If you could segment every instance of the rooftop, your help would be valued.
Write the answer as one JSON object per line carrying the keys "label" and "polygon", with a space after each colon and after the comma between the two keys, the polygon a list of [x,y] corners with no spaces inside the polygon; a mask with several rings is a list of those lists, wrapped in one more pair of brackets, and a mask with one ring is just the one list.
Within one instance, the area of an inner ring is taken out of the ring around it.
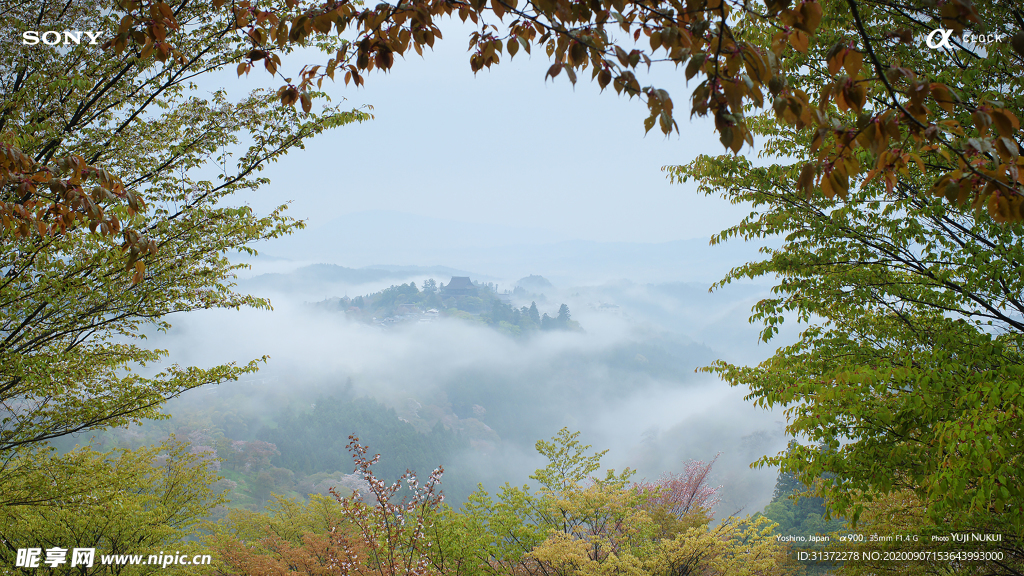
{"label": "rooftop", "polygon": [[475,288],[471,281],[469,277],[457,277],[453,276],[448,284],[445,288],[449,290],[460,290],[471,289]]}

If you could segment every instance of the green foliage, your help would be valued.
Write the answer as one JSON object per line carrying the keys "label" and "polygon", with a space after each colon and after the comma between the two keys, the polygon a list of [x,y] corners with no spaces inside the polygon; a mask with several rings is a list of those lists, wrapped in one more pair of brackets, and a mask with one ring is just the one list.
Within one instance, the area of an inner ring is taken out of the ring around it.
{"label": "green foliage", "polygon": [[[175,312],[209,308],[270,307],[267,300],[234,293],[231,281],[237,268],[227,257],[260,240],[278,237],[301,225],[283,215],[284,205],[263,216],[231,203],[232,195],[267,183],[258,173],[267,165],[324,130],[368,118],[365,114],[329,106],[306,117],[275,106],[272,94],[259,90],[233,102],[221,91],[203,97],[192,88],[192,79],[218,70],[238,56],[242,40],[226,31],[224,15],[206,3],[186,2],[177,13],[178,22],[190,31],[176,46],[183,59],[158,64],[134,55],[116,59],[97,47],[68,50],[41,49],[14,42],[0,59],[0,132],[5,143],[12,144],[39,163],[62,157],[75,157],[116,174],[129,196],[130,207],[94,188],[91,201],[68,192],[62,201],[103,206],[111,219],[92,231],[71,221],[50,235],[25,237],[5,225],[0,240],[0,327],[0,401],[5,407],[0,424],[0,455],[63,435],[160,417],[159,406],[168,398],[202,385],[230,380],[256,369],[257,361],[240,366],[229,364],[203,369],[173,364],[157,371],[146,367],[166,359],[166,351],[145,348],[140,342],[146,328],[168,329],[164,317]],[[5,37],[18,38],[25,22],[38,22],[43,29],[56,27],[112,33],[112,2],[69,2],[60,14],[51,2],[21,2],[0,16],[0,31]],[[4,201],[19,203],[14,184],[2,179]],[[75,187],[52,179],[51,188]]]}
{"label": "green foliage", "polygon": [[548,465],[530,476],[540,484],[537,491],[505,484],[495,500],[482,489],[473,494],[459,512],[444,507],[434,519],[435,544],[431,553],[432,564],[443,574],[552,574],[565,575],[628,574],[646,576],[698,573],[723,574],[781,574],[781,550],[771,534],[773,524],[765,518],[750,520],[728,519],[712,529],[703,509],[692,510],[696,517],[676,524],[679,529],[669,534],[651,513],[650,498],[655,492],[640,489],[629,480],[633,473],[628,469],[618,474],[609,469],[601,479],[593,477],[605,452],[588,454],[589,447],[578,442],[579,434],[563,428],[551,441],[537,441],[537,451],[549,459]]}
{"label": "green foliage", "polygon": [[[424,303],[425,298],[421,297],[421,293],[413,282],[399,286],[392,286],[376,294],[372,295],[375,309],[393,310],[397,304],[408,303]],[[424,295],[429,299],[429,293]]]}
{"label": "green foliage", "polygon": [[[258,172],[323,131],[370,118],[364,113],[329,105],[305,116],[275,105],[274,93],[258,90],[231,101],[224,91],[202,94],[193,82],[224,68],[244,51],[244,40],[229,32],[228,17],[205,2],[183,2],[175,11],[176,21],[190,32],[176,44],[177,58],[150,59],[154,46],[115,58],[99,46],[55,49],[12,41],[0,56],[0,210],[4,214],[0,236],[0,439],[0,513],[8,547],[94,545],[103,551],[153,553],[187,535],[188,525],[211,511],[213,473],[179,448],[169,448],[171,463],[150,471],[156,447],[105,455],[77,449],[62,456],[39,446],[78,433],[166,417],[160,410],[165,401],[200,386],[225,382],[255,371],[260,361],[203,368],[166,364],[167,352],[144,345],[145,332],[169,329],[168,314],[211,308],[270,307],[268,300],[234,292],[232,282],[241,267],[228,259],[239,252],[254,254],[252,243],[281,236],[302,225],[284,215],[284,205],[260,216],[233,197],[268,183]],[[31,0],[7,5],[0,16],[0,36],[16,39],[29,22],[43,30],[90,30],[109,38],[118,27],[113,0],[53,2]]]}
{"label": "green foliage", "polygon": [[438,421],[428,434],[421,434],[410,424],[399,419],[394,411],[369,398],[343,399],[329,397],[317,399],[314,408],[301,410],[287,409],[276,417],[276,427],[263,429],[257,436],[276,445],[281,454],[272,458],[275,465],[303,474],[349,470],[350,464],[345,451],[346,440],[342,433],[357,434],[369,444],[389,447],[387,457],[376,465],[377,476],[390,480],[398,477],[407,469],[423,469],[441,462],[449,462],[458,450],[465,448],[466,444],[454,431],[447,429]]}
{"label": "green foliage", "polygon": [[490,313],[483,316],[484,320],[487,324],[502,327],[507,332],[517,335],[536,329],[549,330],[564,330],[581,331],[580,324],[571,318],[567,304],[561,304],[557,318],[551,318],[545,313],[543,318],[538,318],[538,311],[535,302],[531,302],[531,306],[518,309],[498,300],[494,300]]}
{"label": "green foliage", "polygon": [[[567,489],[579,486],[592,477],[592,473],[600,469],[600,460],[606,454],[607,450],[587,456],[586,453],[592,446],[580,444],[578,439],[580,432],[571,432],[566,428],[562,428],[551,442],[540,440],[536,442],[536,451],[548,459],[549,463],[545,468],[537,470],[531,477],[541,485],[541,490],[550,495],[558,494]],[[628,469],[621,474],[621,480],[625,481],[633,473]],[[609,478],[614,478],[614,471],[609,471]]]}
{"label": "green foliage", "polygon": [[[837,539],[840,534],[850,533],[842,519],[828,517],[824,499],[815,495],[812,489],[799,481],[793,474],[780,471],[772,500],[757,516],[763,516],[773,523],[773,534],[777,536],[797,538],[783,544],[790,559],[795,559],[796,553],[801,549],[813,548],[820,550],[849,551],[850,545]],[[796,573],[808,576],[830,574],[839,567],[846,565],[852,566],[858,563],[830,562],[826,561],[814,562],[800,562],[793,560]],[[829,537],[828,543],[811,539],[813,537]],[[869,546],[864,551],[875,550]],[[860,526],[862,532],[866,529]]]}
{"label": "green foliage", "polygon": [[532,565],[525,555],[544,539],[546,534],[544,528],[532,522],[527,511],[533,508],[535,502],[526,488],[518,489],[507,486],[500,491],[497,502],[481,487],[466,500],[458,511],[449,506],[443,506],[432,520],[430,536],[437,546],[430,555],[432,565],[441,572],[457,575],[500,574],[516,574]]}
{"label": "green foliage", "polygon": [[[896,555],[926,552],[931,554],[946,553],[953,555],[964,549],[964,543],[953,541],[947,527],[935,524],[929,517],[925,506],[909,489],[876,497],[864,507],[859,531],[865,534],[882,536],[882,540],[873,542],[870,536],[862,542],[848,542],[830,545],[831,550],[843,549],[861,554],[863,561],[843,563],[835,573],[845,576],[891,575],[898,576],[950,575],[954,574],[973,575],[1013,572],[1016,559],[1010,557],[1008,562],[953,562],[933,556],[925,556],[923,561],[893,565],[882,561],[873,554],[887,554]],[[970,544],[975,552],[1003,552],[1005,558],[1010,551],[1005,549],[998,543],[982,543]]]}
{"label": "green foliage", "polygon": [[755,369],[719,363],[714,368],[731,383],[751,386],[752,396],[761,406],[787,405],[790,433],[823,445],[823,449],[802,446],[788,455],[763,460],[796,473],[805,484],[828,471],[837,476],[823,480],[827,496],[839,512],[857,519],[860,493],[913,488],[926,498],[936,516],[996,518],[1005,529],[1024,534],[1019,477],[1022,363],[1020,322],[1013,316],[1015,296],[1022,288],[1018,277],[1006,275],[1008,263],[1024,258],[1016,242],[1018,227],[963,217],[937,202],[902,193],[883,203],[861,192],[848,203],[821,209],[781,186],[773,169],[759,169],[723,161],[706,171],[708,187],[727,183],[739,198],[754,201],[759,214],[727,233],[748,236],[788,233],[788,242],[767,261],[736,268],[727,279],[778,273],[784,280],[775,290],[779,296],[759,302],[751,320],[764,322],[763,339],[768,340],[790,312],[803,320],[819,319],[801,334],[801,339]]}
{"label": "green foliage", "polygon": [[210,525],[211,533],[208,537],[214,540],[227,535],[246,541],[256,540],[270,534],[294,544],[299,544],[303,534],[326,532],[340,524],[342,520],[342,507],[332,496],[314,495],[306,503],[276,496],[260,513],[243,510],[233,510],[220,522]]}
{"label": "green foliage", "polygon": [[[806,538],[817,535],[826,535],[840,530],[845,527],[845,522],[840,518],[829,518],[830,514],[825,505],[825,499],[816,495],[811,487],[802,483],[796,476],[789,472],[781,471],[778,476],[772,499],[762,513],[776,524],[775,533],[786,536],[800,536]],[[796,449],[796,442],[790,444],[790,450]],[[824,476],[829,478],[831,473]]]}
{"label": "green foliage", "polygon": [[[876,139],[882,127],[864,113],[856,121],[869,136],[854,135],[867,149],[852,144],[839,153],[872,170],[832,200],[810,199],[807,188],[791,184],[804,170],[800,162],[813,162],[842,143],[825,144],[834,134],[803,134],[764,114],[751,123],[775,164],[765,166],[737,156],[701,157],[687,166],[668,168],[674,180],[697,179],[702,193],[720,193],[732,202],[752,205],[750,215],[712,239],[783,237],[781,248],[764,250],[767,259],[735,268],[716,287],[744,278],[776,278],[775,295],[756,304],[750,321],[762,324],[762,340],[769,341],[787,319],[805,323],[797,341],[754,368],[719,362],[710,367],[731,384],[750,387],[750,398],[763,407],[783,407],[788,417],[787,432],[810,443],[759,462],[778,466],[809,486],[821,477],[821,492],[834,510],[856,524],[874,500],[907,491],[914,493],[935,523],[954,529],[972,529],[1004,534],[1018,555],[1024,535],[1024,492],[1021,476],[1024,359],[1021,355],[1024,281],[1018,272],[1024,260],[1020,239],[1024,228],[1003,213],[1006,207],[975,203],[975,213],[959,209],[975,183],[952,187],[952,197],[935,196],[933,186],[951,166],[944,160],[918,162],[911,154],[899,160]],[[948,53],[895,49],[905,67],[950,89],[960,102],[983,101],[1002,91],[1007,98],[994,106],[1013,115],[1022,113],[1019,91],[1004,92],[1021,77],[1006,67],[987,68],[983,63],[998,58],[994,52],[974,55],[969,65],[949,66]],[[826,62],[809,58],[787,76],[788,86],[811,93],[821,90]],[[971,141],[970,133],[957,129],[985,119],[958,109],[949,138],[957,145]],[[892,31],[892,21],[885,14],[865,9],[866,37]],[[890,136],[905,152],[931,138],[897,132]],[[839,27],[823,27],[818,42],[842,42],[848,35]],[[834,182],[860,170],[836,165],[823,175]],[[965,174],[985,162],[979,157],[958,163]],[[989,18],[1007,8],[999,3],[981,3]],[[1002,152],[986,156],[988,161],[1006,161]],[[849,21],[844,12],[835,15],[835,22]],[[885,105],[872,97],[869,108]]]}
{"label": "green foliage", "polygon": [[523,311],[524,316],[527,316],[532,324],[535,326],[539,326],[541,321],[539,315],[538,308],[537,310],[536,302],[531,302],[529,309]]}
{"label": "green foliage", "polygon": [[[207,526],[210,532],[202,541],[216,557],[216,563],[212,568],[213,573],[220,574],[244,573],[250,576],[289,573],[300,573],[319,576],[337,572],[339,561],[348,560],[344,546],[339,546],[338,537],[347,524],[343,507],[335,498],[316,494],[305,503],[277,497],[259,514],[246,511],[233,511],[221,521]],[[211,571],[199,569],[194,573],[207,574]]]}
{"label": "green foliage", "polygon": [[[354,439],[350,444],[358,473],[368,487],[361,500],[355,494],[339,499],[340,507],[321,497],[304,504],[278,499],[263,513],[233,512],[217,524],[207,541],[218,555],[217,574],[247,574],[251,576],[290,573],[326,574],[340,566],[347,574],[481,576],[632,574],[636,576],[674,576],[680,574],[784,574],[780,548],[774,541],[768,519],[728,519],[712,528],[702,508],[683,514],[696,516],[669,537],[652,515],[651,503],[659,491],[646,484],[643,489],[629,481],[632,472],[607,471],[601,479],[593,478],[604,452],[592,454],[578,440],[579,434],[563,429],[550,441],[538,441],[537,448],[550,462],[532,476],[541,488],[504,486],[495,499],[480,487],[458,510],[443,504],[436,488],[442,469],[436,469],[423,484],[410,472],[393,485],[379,480],[372,469],[379,461]],[[700,476],[694,489],[704,494],[704,475]]]}
{"label": "green foliage", "polygon": [[[311,494],[326,495],[329,487],[355,488],[360,481],[352,475],[351,461],[347,458],[342,434],[360,434],[388,448],[387,455],[376,467],[379,476],[389,481],[400,476],[407,468],[418,469],[437,463],[451,464],[460,452],[468,448],[467,435],[445,427],[439,419],[416,421],[426,429],[418,429],[400,418],[396,412],[374,400],[343,393],[332,397],[296,395],[283,390],[248,407],[244,403],[252,398],[252,389],[236,384],[239,389],[236,395],[223,394],[227,389],[205,397],[201,406],[189,407],[185,401],[175,405],[176,416],[168,422],[153,422],[135,434],[134,441],[144,443],[157,441],[170,431],[190,437],[194,449],[208,451],[218,457],[225,484],[231,487],[230,507],[257,511],[272,500],[272,493],[305,500]],[[470,481],[457,475],[444,484],[450,493],[462,496],[473,490]],[[237,437],[228,436],[221,424],[236,419],[250,421],[253,425]],[[97,437],[96,443],[119,443],[133,435],[108,434]],[[265,403],[277,404],[280,408],[267,412]]]}
{"label": "green foliage", "polygon": [[87,572],[70,569],[66,564],[57,570],[86,574],[148,574],[162,571],[158,566],[102,566],[99,561],[101,554],[148,555],[172,548],[190,554],[208,553],[186,539],[194,535],[198,522],[224,499],[209,488],[217,478],[207,458],[190,452],[187,445],[171,441],[161,445],[132,451],[123,450],[101,453],[84,447],[58,457],[46,448],[12,459],[1,473],[4,501],[0,503],[0,537],[6,544],[0,548],[0,564],[13,567],[17,548],[96,548],[95,566]]}

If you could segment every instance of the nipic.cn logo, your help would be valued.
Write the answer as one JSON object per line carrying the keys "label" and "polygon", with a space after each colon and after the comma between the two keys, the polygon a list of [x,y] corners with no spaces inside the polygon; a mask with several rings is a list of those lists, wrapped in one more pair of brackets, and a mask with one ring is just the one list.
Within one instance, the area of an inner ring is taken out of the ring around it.
{"label": "nipic.cn logo", "polygon": [[[934,50],[939,48],[952,49],[950,40],[955,30],[938,28],[929,33],[926,37],[925,42],[927,47]],[[976,45],[987,44],[1004,41],[1005,35],[1000,33],[976,34],[965,31],[962,35],[961,40],[963,44]]]}

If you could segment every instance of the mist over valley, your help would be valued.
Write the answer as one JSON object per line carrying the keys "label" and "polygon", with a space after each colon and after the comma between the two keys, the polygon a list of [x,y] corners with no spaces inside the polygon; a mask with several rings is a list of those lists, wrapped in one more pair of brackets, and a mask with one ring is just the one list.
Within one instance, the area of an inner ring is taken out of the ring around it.
{"label": "mist over valley", "polygon": [[[663,281],[667,278],[705,277],[718,249],[694,240],[682,257],[692,262],[684,268],[660,268],[654,283],[614,277],[615,250],[605,259],[598,243],[556,244],[565,254],[556,258],[545,246],[506,247],[505,252],[537,253],[537,273],[516,278],[500,275],[496,265],[476,273],[476,248],[452,256],[457,266],[434,265],[407,254],[415,264],[348,267],[335,263],[307,263],[274,256],[273,245],[252,261],[252,272],[239,280],[237,290],[271,298],[274,310],[198,311],[172,318],[172,329],[148,337],[179,363],[198,366],[270,356],[258,373],[231,382],[188,392],[166,405],[172,419],[97,435],[93,443],[106,447],[154,442],[171,433],[190,439],[195,449],[219,456],[233,505],[258,509],[275,493],[299,498],[335,485],[356,486],[346,445],[352,433],[382,455],[378,470],[384,478],[397,478],[407,467],[422,473],[444,465],[443,490],[455,507],[481,482],[491,493],[506,481],[521,486],[544,461],[533,445],[564,427],[582,432],[583,442],[608,451],[605,467],[636,469],[638,479],[681,470],[687,460],[714,461],[712,483],[722,485],[718,516],[754,513],[771,499],[777,472],[748,468],[752,461],[786,448],[780,415],[757,409],[743,400],[744,390],[731,389],[715,377],[694,371],[719,359],[750,362],[769,354],[746,321],[751,305],[766,293],[765,285],[745,284],[709,293],[707,281]],[[617,251],[653,262],[666,252],[664,246],[637,244]],[[443,251],[444,234],[437,242],[421,241],[420,249]],[[456,290],[453,283],[468,281],[470,290]],[[586,281],[604,275],[614,279]]]}

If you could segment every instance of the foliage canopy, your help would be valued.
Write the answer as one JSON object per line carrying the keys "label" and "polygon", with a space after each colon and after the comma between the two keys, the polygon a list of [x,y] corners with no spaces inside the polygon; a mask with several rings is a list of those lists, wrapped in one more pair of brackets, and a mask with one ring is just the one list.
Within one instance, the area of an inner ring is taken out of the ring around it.
{"label": "foliage canopy", "polygon": [[[814,162],[821,144],[815,132],[797,132],[766,113],[750,121],[756,134],[765,139],[763,161],[733,156],[699,157],[692,164],[667,168],[672,179],[696,179],[700,190],[753,206],[750,215],[712,239],[782,237],[781,248],[765,250],[767,259],[733,269],[716,288],[743,278],[769,277],[775,280],[774,295],[756,304],[751,321],[763,324],[762,339],[769,342],[787,318],[807,324],[797,340],[754,368],[719,362],[710,368],[732,384],[750,387],[749,398],[766,407],[782,406],[788,415],[787,431],[811,444],[760,461],[780,467],[811,487],[817,478],[831,510],[854,521],[875,502],[912,494],[934,524],[951,529],[986,531],[1006,535],[1007,549],[1019,559],[1024,528],[1021,450],[1024,306],[1021,302],[1021,224],[987,203],[973,203],[974,211],[960,208],[972,189],[955,186],[935,195],[935,184],[950,181],[945,164],[923,158],[918,167],[867,181],[840,197],[809,198],[799,179],[805,162]],[[901,54],[900,64],[949,88],[961,103],[995,98],[1008,119],[1022,113],[1020,68],[1001,58],[999,44],[957,47],[947,52],[923,50]],[[826,62],[809,58],[788,76],[788,84],[808,91],[822,87]],[[1004,3],[978,3],[971,8],[1008,23],[1020,18]],[[870,37],[882,37],[897,20],[862,21]],[[953,107],[958,129],[986,120]],[[868,148],[857,152],[858,163],[872,162],[886,153]],[[990,158],[1010,156],[992,151],[973,155],[975,168]],[[841,38],[842,29],[820,29],[818,38]],[[886,104],[871,98],[864,107],[877,111]],[[947,1],[941,10],[960,5]]]}
{"label": "foliage canopy", "polygon": [[[536,449],[550,461],[531,476],[540,488],[504,486],[495,499],[479,488],[458,511],[444,504],[437,489],[442,469],[435,470],[422,484],[411,471],[393,485],[377,479],[371,468],[381,456],[369,457],[366,448],[354,440],[350,446],[358,473],[367,481],[368,493],[362,500],[355,494],[340,499],[340,516],[332,512],[326,540],[320,519],[327,519],[329,508],[322,499],[313,499],[307,507],[277,503],[269,516],[237,515],[210,540],[223,561],[218,574],[272,574],[314,566],[310,573],[318,573],[332,559],[349,574],[484,576],[626,574],[636,576],[671,576],[681,574],[723,574],[782,575],[781,547],[771,535],[771,523],[764,518],[749,520],[728,519],[711,528],[709,510],[696,506],[683,510],[671,508],[684,495],[673,493],[683,487],[708,498],[716,491],[705,484],[708,467],[698,463],[670,482],[633,484],[631,470],[594,477],[604,451],[590,455],[576,434],[563,429],[549,441],[538,441]],[[400,489],[407,497],[397,502]]]}
{"label": "foliage canopy", "polygon": [[219,501],[208,489],[216,475],[183,448],[170,448],[172,463],[162,468],[155,465],[156,448],[111,455],[76,449],[63,457],[43,445],[57,437],[160,417],[163,401],[201,385],[229,380],[256,369],[258,361],[201,368],[173,364],[154,370],[168,352],[144,346],[147,329],[166,330],[169,313],[209,308],[269,307],[269,301],[233,292],[231,281],[238,266],[227,259],[260,239],[274,238],[302,225],[283,215],[284,205],[261,217],[230,198],[266,183],[259,173],[266,165],[326,129],[369,118],[365,113],[329,106],[304,116],[276,105],[273,93],[256,91],[233,100],[223,90],[203,95],[195,83],[236,59],[244,48],[221,13],[199,2],[180,6],[175,17],[191,31],[176,43],[180,59],[158,62],[138,54],[114,58],[97,46],[58,47],[25,45],[17,42],[28,22],[40,27],[103,31],[116,25],[114,1],[60,2],[34,0],[6,4],[0,14],[0,35],[9,40],[0,54],[0,465],[0,527],[10,552],[19,546],[95,546],[111,552],[145,552],[187,536],[192,525]]}
{"label": "foliage canopy", "polygon": [[[366,118],[364,113],[329,107],[303,118],[290,109],[273,106],[273,95],[258,90],[234,102],[221,90],[203,97],[193,82],[237,59],[242,48],[222,14],[201,3],[185,3],[175,16],[190,32],[177,40],[180,59],[157,62],[134,54],[115,59],[98,47],[84,46],[68,49],[13,44],[0,55],[0,143],[6,163],[0,171],[0,212],[4,225],[0,253],[0,450],[3,458],[49,439],[92,428],[122,425],[157,415],[161,402],[188,389],[233,378],[256,367],[256,363],[201,368],[172,365],[159,372],[144,368],[167,354],[138,344],[147,325],[166,330],[165,316],[174,312],[207,308],[268,307],[269,301],[232,292],[230,280],[238,267],[226,255],[247,250],[251,242],[281,235],[301,224],[283,216],[283,206],[262,217],[245,206],[230,205],[229,197],[267,182],[257,174],[264,166],[323,130]],[[82,30],[105,30],[114,24],[114,2],[55,3],[39,0],[8,8],[0,16],[0,34],[18,39],[26,22],[54,23]]]}

